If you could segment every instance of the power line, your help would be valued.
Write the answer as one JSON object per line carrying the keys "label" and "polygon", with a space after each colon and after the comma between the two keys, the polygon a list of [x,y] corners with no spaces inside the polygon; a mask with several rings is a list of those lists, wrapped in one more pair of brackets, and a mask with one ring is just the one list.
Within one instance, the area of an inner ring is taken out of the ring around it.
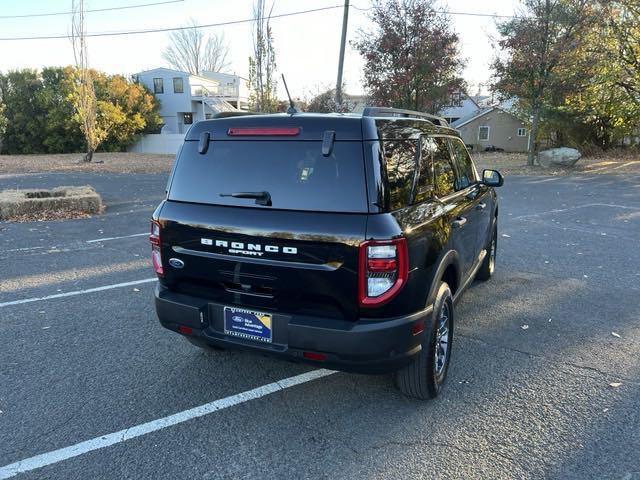
{"label": "power line", "polygon": [[[139,30],[105,32],[87,33],[85,37],[107,37],[146,34],[178,31],[196,28],[208,28],[233,25],[245,23],[254,22],[254,18],[191,26],[143,29]],[[35,36],[13,37],[0,37],[0,41],[48,40],[63,39],[69,38],[69,34],[60,34],[58,35]],[[273,15],[270,18],[274,19],[336,9],[343,8],[343,4],[331,6]],[[455,12],[442,10],[436,12],[445,14],[489,17],[500,18],[524,18],[522,17],[492,14],[486,14],[471,12]],[[165,2],[160,2],[128,7],[129,8],[135,8],[166,3],[171,3],[180,2],[184,0],[170,0]],[[361,11],[371,10],[373,7],[365,8],[357,7],[351,4],[351,7]],[[91,10],[94,11],[102,11],[126,8],[126,7],[112,7],[109,9]]]}
{"label": "power line", "polygon": [[[87,33],[85,37],[101,37],[116,36],[131,35],[155,33],[187,30],[195,28],[207,28],[232,25],[245,23],[254,22],[255,18],[246,19],[206,24],[188,26],[148,29],[125,31],[105,32]],[[15,37],[0,37],[0,41],[40,40],[68,39],[69,35],[66,34],[62,35],[35,36]],[[323,7],[314,9],[271,15],[270,19],[292,16],[339,8],[343,8],[343,5],[335,5],[333,6]]]}
{"label": "power line", "polygon": [[[103,12],[138,8],[183,2],[185,0],[167,0],[165,1],[141,4],[128,5],[117,7],[111,7],[96,9],[85,10],[85,13]],[[26,14],[10,15],[0,15],[0,19],[10,19],[29,18],[55,16],[68,15],[74,13],[71,11],[67,11],[63,12],[50,12]]]}
{"label": "power line", "polygon": [[[443,10],[435,10],[435,13],[445,14],[457,16],[474,16],[479,17],[502,18],[510,18],[508,19],[524,18],[512,15],[504,15],[494,14],[475,12],[466,12]],[[373,9],[373,7],[369,7],[365,8],[355,6],[354,4],[350,7],[360,11],[369,11]]]}

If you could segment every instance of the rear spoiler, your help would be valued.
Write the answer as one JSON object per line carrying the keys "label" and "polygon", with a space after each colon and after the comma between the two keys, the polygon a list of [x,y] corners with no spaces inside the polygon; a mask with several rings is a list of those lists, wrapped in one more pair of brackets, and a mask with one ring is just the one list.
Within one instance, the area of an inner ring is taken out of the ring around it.
{"label": "rear spoiler", "polygon": [[228,112],[220,112],[214,115],[213,117],[214,119],[223,118],[254,115],[258,115],[260,114],[256,112],[240,111],[230,111],[232,112],[226,111]]}

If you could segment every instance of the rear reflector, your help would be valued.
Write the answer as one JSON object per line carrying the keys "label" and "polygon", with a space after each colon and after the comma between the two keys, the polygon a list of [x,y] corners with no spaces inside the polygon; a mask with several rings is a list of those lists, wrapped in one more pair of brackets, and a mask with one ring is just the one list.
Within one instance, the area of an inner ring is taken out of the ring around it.
{"label": "rear reflector", "polygon": [[179,326],[178,328],[178,332],[183,334],[190,335],[193,333],[193,329],[191,327],[183,326]]}
{"label": "rear reflector", "polygon": [[265,128],[261,127],[245,127],[241,128],[235,127],[237,128],[229,128],[227,132],[228,136],[295,136],[299,135],[301,129],[297,127]]}
{"label": "rear reflector", "polygon": [[412,329],[412,333],[413,335],[417,335],[423,332],[425,328],[425,322],[424,320],[420,320],[413,324]]}
{"label": "rear reflector", "polygon": [[310,360],[321,361],[325,361],[326,359],[326,355],[322,353],[305,351],[304,353],[303,351],[303,357]]}

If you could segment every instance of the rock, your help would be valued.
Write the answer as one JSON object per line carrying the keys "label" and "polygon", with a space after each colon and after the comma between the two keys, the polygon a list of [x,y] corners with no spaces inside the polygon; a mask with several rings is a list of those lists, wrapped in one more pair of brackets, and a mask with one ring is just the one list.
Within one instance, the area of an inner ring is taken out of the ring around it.
{"label": "rock", "polygon": [[566,147],[562,147],[558,148],[550,149],[539,152],[538,157],[538,161],[542,166],[547,167],[553,166],[572,167],[582,156],[578,150]]}

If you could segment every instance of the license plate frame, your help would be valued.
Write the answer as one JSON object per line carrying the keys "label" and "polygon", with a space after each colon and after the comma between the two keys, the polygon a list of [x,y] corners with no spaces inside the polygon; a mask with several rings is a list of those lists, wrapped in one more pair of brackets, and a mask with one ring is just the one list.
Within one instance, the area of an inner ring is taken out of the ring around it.
{"label": "license plate frame", "polygon": [[232,336],[262,343],[272,343],[273,339],[273,316],[270,314],[242,308],[225,306],[223,311],[224,331],[226,335]]}

